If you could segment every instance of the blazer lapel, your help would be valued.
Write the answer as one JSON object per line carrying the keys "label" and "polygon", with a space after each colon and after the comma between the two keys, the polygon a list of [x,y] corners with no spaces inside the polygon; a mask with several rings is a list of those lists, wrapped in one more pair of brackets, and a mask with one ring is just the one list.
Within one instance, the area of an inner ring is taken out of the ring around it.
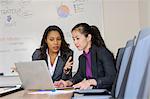
{"label": "blazer lapel", "polygon": [[97,63],[96,65],[97,61],[96,63],[96,55],[97,57],[96,53],[96,49],[94,45],[93,48],[91,50],[91,58],[92,70],[92,74],[93,78],[97,78]]}
{"label": "blazer lapel", "polygon": [[80,63],[81,68],[83,71],[83,75],[81,76],[86,77],[86,59],[84,55],[82,55],[81,58],[82,61]]}
{"label": "blazer lapel", "polygon": [[57,62],[55,70],[52,78],[55,79],[61,75],[62,75],[64,62],[62,58],[60,57],[62,56],[59,56]]}

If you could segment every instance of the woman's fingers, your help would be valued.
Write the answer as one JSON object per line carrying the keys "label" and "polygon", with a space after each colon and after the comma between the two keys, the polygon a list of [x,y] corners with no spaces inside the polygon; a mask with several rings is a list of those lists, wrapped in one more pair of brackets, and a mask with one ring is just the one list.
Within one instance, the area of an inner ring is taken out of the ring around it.
{"label": "woman's fingers", "polygon": [[71,61],[72,57],[70,56],[65,65],[64,70],[66,70],[71,69],[73,65],[73,61]]}
{"label": "woman's fingers", "polygon": [[67,61],[67,62],[71,62],[72,58],[72,56],[70,56],[68,60]]}
{"label": "woman's fingers", "polygon": [[55,87],[60,88],[64,87],[64,81],[62,80],[58,81],[55,81],[54,84]]}
{"label": "woman's fingers", "polygon": [[83,89],[87,89],[91,88],[91,87],[88,81],[86,79],[85,81],[81,81],[81,82],[74,85],[72,86],[75,88]]}

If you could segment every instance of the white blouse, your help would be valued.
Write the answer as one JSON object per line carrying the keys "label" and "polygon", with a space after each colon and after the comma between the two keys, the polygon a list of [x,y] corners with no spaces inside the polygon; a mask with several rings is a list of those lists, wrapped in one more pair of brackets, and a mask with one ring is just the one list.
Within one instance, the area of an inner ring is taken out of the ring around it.
{"label": "white blouse", "polygon": [[54,64],[52,66],[50,60],[51,60],[49,54],[48,55],[48,50],[47,48],[46,52],[48,60],[48,63],[49,71],[51,75],[52,76],[53,76],[56,66],[58,58],[60,55],[60,50],[56,58],[55,59]]}

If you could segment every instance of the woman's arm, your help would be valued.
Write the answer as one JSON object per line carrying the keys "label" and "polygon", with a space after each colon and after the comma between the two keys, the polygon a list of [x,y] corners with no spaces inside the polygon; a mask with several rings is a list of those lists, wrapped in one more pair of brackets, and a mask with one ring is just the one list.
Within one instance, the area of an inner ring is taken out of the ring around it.
{"label": "woman's arm", "polygon": [[100,49],[97,49],[100,51],[97,51],[97,56],[98,60],[96,61],[101,61],[103,65],[104,71],[104,75],[106,76],[102,77],[97,77],[96,82],[97,80],[97,88],[103,88],[110,89],[111,88],[116,76],[116,71],[114,62],[114,58],[112,54],[108,49],[104,48]]}

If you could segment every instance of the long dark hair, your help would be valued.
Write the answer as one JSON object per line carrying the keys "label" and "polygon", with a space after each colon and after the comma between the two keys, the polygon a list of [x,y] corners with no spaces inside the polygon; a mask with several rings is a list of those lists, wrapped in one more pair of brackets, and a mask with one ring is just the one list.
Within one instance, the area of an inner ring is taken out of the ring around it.
{"label": "long dark hair", "polygon": [[72,32],[73,30],[77,30],[86,37],[89,35],[87,34],[91,34],[92,36],[92,40],[91,38],[92,44],[96,44],[94,45],[101,47],[105,47],[106,49],[106,46],[102,37],[99,30],[96,26],[92,25],[94,26],[91,26],[86,23],[80,23],[78,24],[72,28]]}
{"label": "long dark hair", "polygon": [[92,40],[92,44],[94,44],[99,47],[103,47],[106,48],[107,51],[110,52],[113,58],[114,65],[115,63],[116,65],[115,60],[113,54],[106,46],[104,41],[99,30],[96,26],[93,25],[91,26],[86,23],[81,23],[77,24],[77,25],[73,27],[71,31],[77,30],[78,31],[86,37],[89,35],[87,34],[91,34],[92,37],[91,42]]}
{"label": "long dark hair", "polygon": [[69,45],[65,40],[64,35],[62,31],[59,27],[55,25],[52,25],[46,28],[42,38],[41,43],[40,49],[42,52],[42,54],[45,54],[46,52],[46,50],[48,47],[47,43],[44,41],[47,39],[48,33],[52,31],[56,31],[60,34],[61,38],[61,45],[60,50],[61,52],[65,52],[71,49],[69,49]]}

